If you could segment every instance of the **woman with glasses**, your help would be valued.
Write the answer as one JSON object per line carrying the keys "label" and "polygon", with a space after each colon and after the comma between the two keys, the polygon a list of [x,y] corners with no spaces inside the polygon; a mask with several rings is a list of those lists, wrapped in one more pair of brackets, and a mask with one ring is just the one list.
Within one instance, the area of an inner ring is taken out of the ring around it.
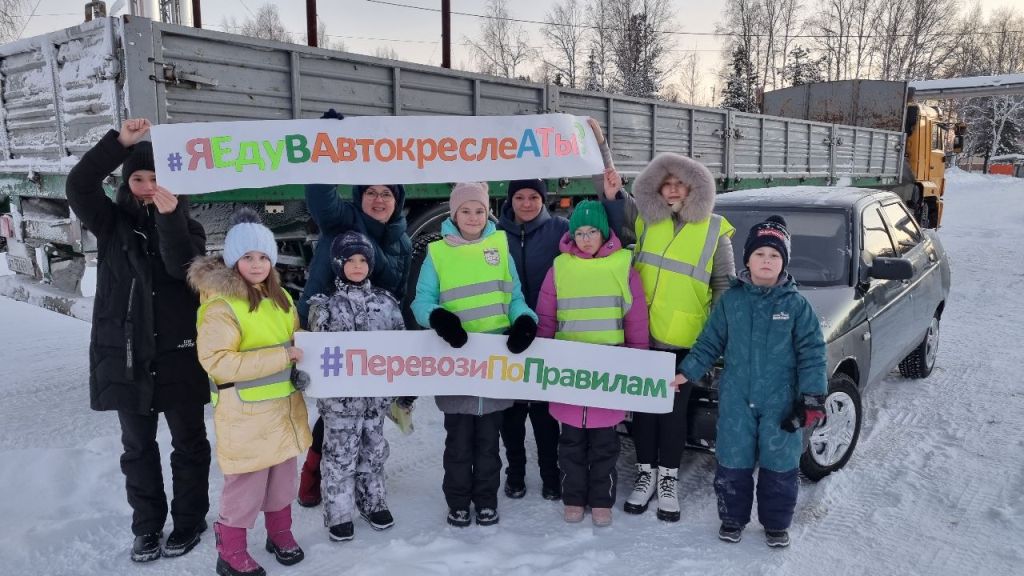
{"label": "woman with glasses", "polygon": [[[559,252],[559,242],[568,229],[568,222],[564,217],[551,215],[546,207],[547,187],[545,180],[527,179],[509,182],[507,197],[501,209],[498,229],[505,232],[527,305],[535,311],[542,282]],[[547,402],[529,401],[518,401],[504,412],[500,435],[505,446],[507,465],[504,491],[509,498],[523,498],[526,493],[526,454],[525,441],[527,416],[530,420],[537,446],[537,456],[542,484],[541,494],[544,499],[557,500],[561,496],[557,449],[559,425],[550,415]]]}
{"label": "woman with glasses", "polygon": [[[677,363],[686,356],[709,316],[711,306],[728,288],[735,269],[731,238],[735,229],[726,219],[712,213],[715,201],[716,188],[712,173],[699,162],[674,153],[662,153],[654,158],[636,178],[630,195],[623,189],[620,175],[611,166],[604,173],[605,203],[611,222],[618,224],[618,232],[624,243],[634,242],[634,265],[642,280],[649,313],[650,343],[652,349],[674,352]],[[680,519],[677,491],[678,470],[687,436],[687,407],[691,386],[688,382],[677,391],[671,412],[664,414],[635,413],[632,422],[632,435],[636,451],[637,473],[633,491],[624,504],[625,513],[640,514],[647,510],[649,501],[657,495],[657,518],[672,523]]]}

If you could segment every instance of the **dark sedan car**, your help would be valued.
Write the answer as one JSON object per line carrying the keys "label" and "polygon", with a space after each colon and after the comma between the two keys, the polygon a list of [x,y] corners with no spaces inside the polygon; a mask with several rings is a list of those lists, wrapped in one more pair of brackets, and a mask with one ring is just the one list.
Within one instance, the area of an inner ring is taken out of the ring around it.
{"label": "dark sedan car", "polygon": [[[940,322],[950,287],[950,267],[936,231],[920,228],[900,198],[889,192],[848,187],[785,187],[732,192],[718,196],[716,212],[726,217],[736,228],[733,244],[738,268],[743,269],[742,249],[749,227],[775,213],[784,216],[792,237],[792,254],[788,268],[819,317],[828,350],[829,390],[826,402],[827,420],[809,432],[807,446],[801,460],[801,471],[814,481],[846,465],[856,446],[862,424],[861,391],[897,368],[904,378],[927,378],[935,365]],[[717,413],[717,380],[714,376],[695,386],[691,402],[688,441],[691,447],[714,450]]]}

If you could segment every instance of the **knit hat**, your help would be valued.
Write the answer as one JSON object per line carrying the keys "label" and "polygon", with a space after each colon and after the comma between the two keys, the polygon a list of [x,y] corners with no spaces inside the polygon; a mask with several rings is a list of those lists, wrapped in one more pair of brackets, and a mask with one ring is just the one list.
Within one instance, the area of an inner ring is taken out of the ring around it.
{"label": "knit hat", "polygon": [[224,243],[223,258],[225,265],[229,268],[233,268],[236,264],[247,252],[256,251],[264,253],[270,260],[272,264],[276,265],[278,257],[278,251],[273,232],[262,224],[260,217],[255,211],[247,207],[242,207],[233,214],[230,221],[230,228],[225,237]]}
{"label": "knit hat", "polygon": [[789,262],[791,246],[791,237],[786,227],[786,220],[780,215],[771,215],[766,220],[751,227],[744,246],[743,263],[747,266],[752,253],[761,247],[767,246],[775,249],[781,254],[783,262],[783,270],[787,267]]}
{"label": "knit hat", "polygon": [[578,204],[574,209],[569,220],[569,229],[570,235],[574,235],[577,229],[582,226],[592,226],[600,231],[604,240],[609,239],[609,225],[606,211],[601,202],[592,200],[586,200]]}
{"label": "knit hat", "polygon": [[375,251],[369,239],[364,235],[355,231],[348,231],[343,234],[336,236],[331,244],[331,262],[332,268],[337,278],[346,279],[343,269],[346,260],[356,254],[362,255],[366,260],[368,267],[368,275],[373,272]]}
{"label": "knit hat", "polygon": [[124,181],[127,181],[133,173],[139,170],[144,170],[155,171],[153,151],[151,142],[147,141],[140,141],[131,147],[128,158],[123,161],[122,168],[122,177]]}
{"label": "knit hat", "polygon": [[540,194],[542,201],[546,201],[547,191],[548,193],[546,181],[539,179],[525,179],[523,180],[514,180],[509,182],[507,196],[510,201],[516,192],[523,189],[532,189]]}
{"label": "knit hat", "polygon": [[459,208],[463,204],[469,201],[478,201],[486,207],[489,207],[488,185],[484,182],[460,182],[455,185],[451,192],[449,203],[451,213],[454,214]]}

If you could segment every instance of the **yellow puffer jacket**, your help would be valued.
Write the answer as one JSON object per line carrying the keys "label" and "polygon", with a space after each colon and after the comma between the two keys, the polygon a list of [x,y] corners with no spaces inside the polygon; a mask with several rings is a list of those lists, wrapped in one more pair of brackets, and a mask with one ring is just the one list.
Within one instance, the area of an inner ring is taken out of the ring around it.
{"label": "yellow puffer jacket", "polygon": [[[262,470],[304,453],[312,443],[306,406],[302,394],[297,391],[287,397],[256,402],[242,402],[234,388],[221,390],[214,412],[217,459],[223,474],[239,474]],[[252,380],[283,370],[291,364],[285,349],[280,347],[239,352],[241,337],[239,324],[231,307],[222,300],[206,306],[196,342],[199,361],[210,376],[217,382],[230,382]],[[218,255],[196,260],[189,269],[188,282],[198,291],[202,302],[221,296],[246,298],[245,283],[237,273],[225,266]],[[295,330],[299,329],[298,315],[293,309]]]}

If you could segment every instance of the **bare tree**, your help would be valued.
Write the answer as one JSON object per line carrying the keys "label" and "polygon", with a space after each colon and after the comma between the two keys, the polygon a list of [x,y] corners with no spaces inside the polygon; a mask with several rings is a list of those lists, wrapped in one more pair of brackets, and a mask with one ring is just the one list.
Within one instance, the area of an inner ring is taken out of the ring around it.
{"label": "bare tree", "polygon": [[874,17],[876,42],[874,48],[878,58],[878,74],[883,79],[916,79],[936,77],[941,70],[952,61],[958,45],[970,34],[976,32],[966,28],[964,22],[958,19],[960,0],[887,0],[879,3]]}
{"label": "bare tree", "polygon": [[387,46],[378,46],[375,50],[373,55],[378,58],[384,59],[399,60],[399,56],[397,52],[393,47]]}
{"label": "bare tree", "polygon": [[608,91],[613,83],[612,48],[614,42],[613,33],[612,13],[610,5],[614,0],[590,0],[586,13],[586,21],[590,31],[588,35],[587,48],[587,59],[585,67],[583,83],[585,89],[590,90]]}
{"label": "bare tree", "polygon": [[584,6],[577,0],[563,0],[554,5],[546,16],[544,31],[548,46],[556,53],[553,58],[544,60],[561,76],[566,86],[575,89],[582,80],[582,62],[584,43],[586,35]]}
{"label": "bare tree", "polygon": [[24,13],[26,6],[24,0],[0,0],[0,42],[4,42],[16,39],[24,28]]}
{"label": "bare tree", "polygon": [[702,96],[702,77],[699,67],[700,60],[696,51],[692,51],[682,58],[680,78],[680,100],[686,103],[694,105],[706,105]]}
{"label": "bare tree", "polygon": [[534,51],[529,45],[527,33],[523,28],[512,21],[505,0],[489,0],[485,12],[487,17],[480,31],[479,39],[467,38],[467,42],[471,47],[476,59],[479,72],[509,78],[517,78],[518,69],[534,57]]}
{"label": "bare tree", "polygon": [[615,0],[611,4],[613,35],[614,64],[618,75],[620,92],[632,96],[653,97],[658,94],[668,68],[668,52],[671,48],[668,38],[663,31],[675,29],[668,0]]}
{"label": "bare tree", "polygon": [[319,20],[317,27],[317,46],[322,48],[341,51],[345,51],[346,49],[345,43],[341,40],[334,40],[328,32],[326,23],[322,20]]}
{"label": "bare tree", "polygon": [[259,7],[253,17],[242,22],[238,27],[237,33],[248,37],[286,42],[291,42],[291,37],[284,25],[279,12],[278,5],[266,3]]}

